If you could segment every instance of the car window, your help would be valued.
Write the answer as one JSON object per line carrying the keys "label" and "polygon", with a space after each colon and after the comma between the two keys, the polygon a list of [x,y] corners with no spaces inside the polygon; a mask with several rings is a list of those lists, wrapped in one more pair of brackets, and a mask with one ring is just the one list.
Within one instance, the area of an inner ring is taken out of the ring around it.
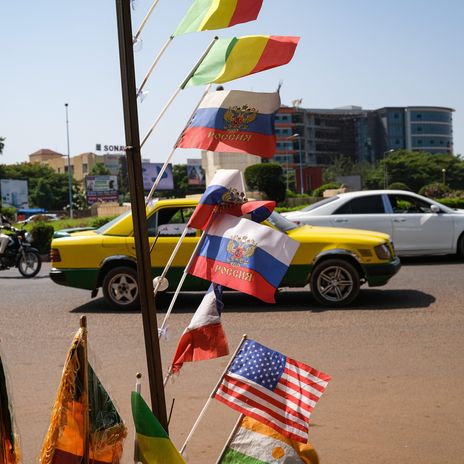
{"label": "car window", "polygon": [[406,195],[389,194],[388,197],[390,201],[392,207],[393,213],[398,214],[412,214],[431,213],[431,204],[418,198]]}
{"label": "car window", "polygon": [[339,197],[337,196],[333,196],[319,201],[303,208],[298,211],[303,212],[307,212],[315,209],[339,199]]}
{"label": "car window", "polygon": [[384,214],[385,212],[382,197],[381,195],[370,195],[368,196],[364,196],[352,199],[337,209],[333,214]]}
{"label": "car window", "polygon": [[[181,207],[173,207],[171,208],[163,208],[158,211],[149,218],[147,223],[148,229],[148,235],[152,237],[157,235],[158,232],[160,236],[181,236],[186,227],[189,220],[195,208]],[[196,236],[196,229],[188,227],[187,236]]]}
{"label": "car window", "polygon": [[290,230],[292,230],[298,227],[297,225],[281,215],[275,211],[271,213],[271,215],[266,220],[276,228],[282,232],[286,232]]}

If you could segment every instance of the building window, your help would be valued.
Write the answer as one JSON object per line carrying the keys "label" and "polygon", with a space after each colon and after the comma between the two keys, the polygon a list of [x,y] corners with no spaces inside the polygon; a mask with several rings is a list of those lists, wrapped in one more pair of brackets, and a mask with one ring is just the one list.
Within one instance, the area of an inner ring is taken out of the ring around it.
{"label": "building window", "polygon": [[399,114],[397,113],[394,114],[394,119],[398,119],[399,118]]}
{"label": "building window", "polygon": [[421,119],[422,118],[422,114],[418,113],[416,116],[416,119]]}
{"label": "building window", "polygon": [[82,168],[82,170],[84,174],[88,172],[88,165],[87,163],[83,163]]}
{"label": "building window", "polygon": [[418,126],[420,127],[417,127],[417,131],[420,132],[422,131],[422,127]]}

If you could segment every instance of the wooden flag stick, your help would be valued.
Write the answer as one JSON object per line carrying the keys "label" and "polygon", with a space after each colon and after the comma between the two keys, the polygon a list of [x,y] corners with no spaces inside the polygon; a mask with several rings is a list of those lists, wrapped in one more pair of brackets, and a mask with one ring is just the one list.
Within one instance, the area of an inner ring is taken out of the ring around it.
{"label": "wooden flag stick", "polygon": [[89,388],[88,365],[87,329],[87,322],[86,317],[84,314],[80,319],[80,327],[82,331],[82,350],[83,376],[82,383],[83,381],[83,390],[82,395],[84,416],[83,414],[83,464],[89,464],[90,436],[89,437],[90,432],[89,397]]}
{"label": "wooden flag stick", "polygon": [[239,417],[230,434],[218,458],[216,462],[216,464],[220,464],[220,462],[223,456],[229,445],[236,433],[239,428],[242,421],[245,416],[242,412]]}
{"label": "wooden flag stick", "polygon": [[184,443],[180,451],[181,455],[185,450],[187,445],[206,411],[221,383],[229,368],[243,344],[247,338],[247,334],[244,334],[241,340],[229,361],[226,367],[219,380],[212,391],[208,399],[198,417]]}
{"label": "wooden flag stick", "polygon": [[142,31],[153,11],[159,1],[160,0],[154,0],[146,15],[140,25],[133,39],[134,43],[137,41]]}
{"label": "wooden flag stick", "polygon": [[[157,177],[147,197],[146,204],[150,201],[154,194],[169,163],[182,136],[185,129],[186,129],[197,110],[203,99],[209,91],[212,84],[209,84],[206,88],[200,99],[191,114],[184,128],[175,143],[170,154],[166,160],[157,176]],[[161,115],[157,118],[156,124],[158,123]]]}
{"label": "wooden flag stick", "polygon": [[[193,251],[188,263],[184,269],[182,276],[176,289],[175,293],[172,298],[170,305],[166,313],[161,326],[158,331],[160,337],[161,337],[167,322],[182,286],[184,282],[191,264],[203,240],[206,235],[207,228],[202,234],[194,250]],[[164,384],[164,386],[166,382],[166,378]]]}
{"label": "wooden flag stick", "polygon": [[[135,430],[134,433],[134,464],[140,464],[139,448],[136,436],[137,436]],[[141,392],[141,380],[142,374],[137,372],[136,377],[135,391],[140,394]]]}
{"label": "wooden flag stick", "polygon": [[143,79],[137,91],[137,94],[140,95],[147,81],[152,73],[158,62],[164,53],[167,48],[170,44],[174,37],[170,36],[169,38],[163,46],[150,67]]}
{"label": "wooden flag stick", "polygon": [[151,134],[161,118],[164,114],[173,101],[177,96],[180,91],[184,89],[190,79],[196,71],[214,44],[218,39],[217,35],[212,40],[199,60],[192,69],[179,87],[174,93],[171,97],[168,102],[163,109],[161,113],[149,129],[144,137],[141,142],[140,147],[144,147],[143,146]]}

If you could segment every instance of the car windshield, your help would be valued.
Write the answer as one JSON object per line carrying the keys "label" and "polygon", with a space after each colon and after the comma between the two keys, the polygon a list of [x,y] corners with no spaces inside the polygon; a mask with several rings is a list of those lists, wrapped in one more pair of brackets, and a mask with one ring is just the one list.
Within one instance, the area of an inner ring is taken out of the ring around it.
{"label": "car windshield", "polygon": [[301,212],[307,212],[315,209],[339,199],[339,196],[333,196],[319,201],[299,210]]}
{"label": "car windshield", "polygon": [[129,210],[122,213],[118,216],[112,220],[95,230],[96,234],[103,234],[116,223],[131,214],[131,210],[129,208]]}
{"label": "car windshield", "polygon": [[292,230],[298,227],[297,225],[289,220],[282,216],[278,213],[274,211],[266,220],[270,223],[276,228],[282,232],[286,232],[290,230]]}

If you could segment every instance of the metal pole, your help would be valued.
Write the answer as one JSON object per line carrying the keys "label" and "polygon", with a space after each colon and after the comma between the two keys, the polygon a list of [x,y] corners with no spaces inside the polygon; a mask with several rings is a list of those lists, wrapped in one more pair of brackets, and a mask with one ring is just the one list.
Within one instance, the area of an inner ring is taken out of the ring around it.
{"label": "metal pole", "polygon": [[68,176],[68,180],[69,202],[69,208],[70,218],[73,218],[73,214],[72,193],[72,177],[70,157],[70,150],[69,131],[68,108],[68,103],[65,103],[66,122],[67,142],[67,158]]}
{"label": "metal pole", "polygon": [[302,162],[301,145],[301,140],[302,139],[298,138],[298,149],[299,155],[300,173],[300,193],[302,194],[304,193],[303,176],[303,166]]}
{"label": "metal pole", "polygon": [[139,186],[143,185],[137,105],[136,86],[132,38],[130,0],[116,0],[122,90],[128,174],[137,261],[138,283],[143,324],[152,410],[164,428],[168,433],[168,424],[162,373],[162,368],[159,343],[157,336],[157,322],[152,280],[144,192]]}

